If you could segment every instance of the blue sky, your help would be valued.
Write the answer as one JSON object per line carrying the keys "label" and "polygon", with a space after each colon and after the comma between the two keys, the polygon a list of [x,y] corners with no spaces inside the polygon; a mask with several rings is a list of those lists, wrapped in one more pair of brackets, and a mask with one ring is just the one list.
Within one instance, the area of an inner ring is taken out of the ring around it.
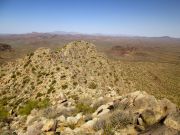
{"label": "blue sky", "polygon": [[0,0],[0,33],[17,33],[40,32],[65,31],[70,32],[78,32],[91,34],[91,33],[114,34],[118,34],[140,36],[165,36],[180,37],[180,0]]}

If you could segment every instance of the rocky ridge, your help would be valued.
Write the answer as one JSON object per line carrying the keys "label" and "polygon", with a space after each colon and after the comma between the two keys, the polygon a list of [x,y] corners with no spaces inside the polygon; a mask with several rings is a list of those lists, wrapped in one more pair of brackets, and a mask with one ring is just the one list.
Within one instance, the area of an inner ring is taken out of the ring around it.
{"label": "rocky ridge", "polygon": [[[0,122],[1,133],[11,133],[23,135],[54,134],[70,134],[74,135],[87,134],[107,135],[114,134],[153,134],[157,133],[170,134],[178,134],[180,130],[180,112],[173,103],[166,99],[158,100],[145,92],[135,91],[133,83],[125,81],[121,74],[121,70],[117,67],[115,62],[111,61],[104,55],[96,51],[95,45],[84,41],[76,41],[70,43],[62,48],[55,51],[53,51],[47,48],[41,48],[14,63],[9,63],[1,67],[0,88]],[[129,94],[124,93],[134,92]]]}

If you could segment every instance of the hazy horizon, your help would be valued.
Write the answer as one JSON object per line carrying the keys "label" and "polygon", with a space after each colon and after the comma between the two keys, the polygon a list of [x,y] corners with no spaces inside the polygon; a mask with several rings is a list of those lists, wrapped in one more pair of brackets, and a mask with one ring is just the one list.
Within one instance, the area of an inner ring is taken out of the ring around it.
{"label": "hazy horizon", "polygon": [[116,35],[131,36],[154,37],[162,37],[167,36],[171,37],[180,38],[180,11],[179,9],[180,1],[176,0],[157,0],[159,1],[153,0],[149,1],[145,0],[131,1],[133,0],[110,0],[112,1],[104,0],[105,1],[97,0],[62,0],[60,1],[56,0],[52,1],[48,0],[41,0],[37,1],[33,0],[26,1],[20,0],[4,0],[0,2],[0,34],[22,34],[34,32],[40,32],[42,33],[59,31],[68,32],[72,32],[86,34],[91,34]]}

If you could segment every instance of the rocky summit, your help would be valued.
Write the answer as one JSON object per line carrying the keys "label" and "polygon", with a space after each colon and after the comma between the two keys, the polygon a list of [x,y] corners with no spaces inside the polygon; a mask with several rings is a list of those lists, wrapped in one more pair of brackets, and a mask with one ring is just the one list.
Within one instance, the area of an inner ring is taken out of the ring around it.
{"label": "rocky summit", "polygon": [[0,71],[0,134],[4,135],[8,134],[21,135],[134,135],[138,134],[147,135],[151,134],[156,135],[162,134],[171,135],[176,135],[180,134],[180,110],[172,102],[167,99],[157,99],[153,96],[143,91],[137,91],[133,82],[127,80],[119,65],[116,61],[110,60],[103,54],[97,51],[94,44],[83,41],[74,41],[56,50],[51,50],[47,48],[40,48],[24,57],[23,59],[19,59],[15,62],[10,62],[1,66]]}

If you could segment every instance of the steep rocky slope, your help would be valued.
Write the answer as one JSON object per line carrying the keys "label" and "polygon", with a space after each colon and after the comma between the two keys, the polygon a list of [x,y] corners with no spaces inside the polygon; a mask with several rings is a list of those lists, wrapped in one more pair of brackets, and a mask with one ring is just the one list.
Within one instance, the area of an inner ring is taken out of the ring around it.
{"label": "steep rocky slope", "polygon": [[[137,92],[125,95],[121,97],[119,96],[128,93],[136,90],[133,81],[127,80],[121,70],[120,66],[117,66],[117,62],[111,61],[104,55],[98,52],[93,44],[83,41],[76,41],[68,44],[62,48],[52,52],[49,48],[40,48],[33,53],[31,53],[24,58],[2,66],[0,70],[0,125],[1,131],[22,134],[34,135],[42,133],[47,134],[92,134],[133,134],[153,132],[150,128],[155,129],[162,133],[166,133],[177,134],[180,129],[179,111],[174,104],[167,100],[158,100],[144,92]],[[179,119],[174,119],[175,116]]]}

